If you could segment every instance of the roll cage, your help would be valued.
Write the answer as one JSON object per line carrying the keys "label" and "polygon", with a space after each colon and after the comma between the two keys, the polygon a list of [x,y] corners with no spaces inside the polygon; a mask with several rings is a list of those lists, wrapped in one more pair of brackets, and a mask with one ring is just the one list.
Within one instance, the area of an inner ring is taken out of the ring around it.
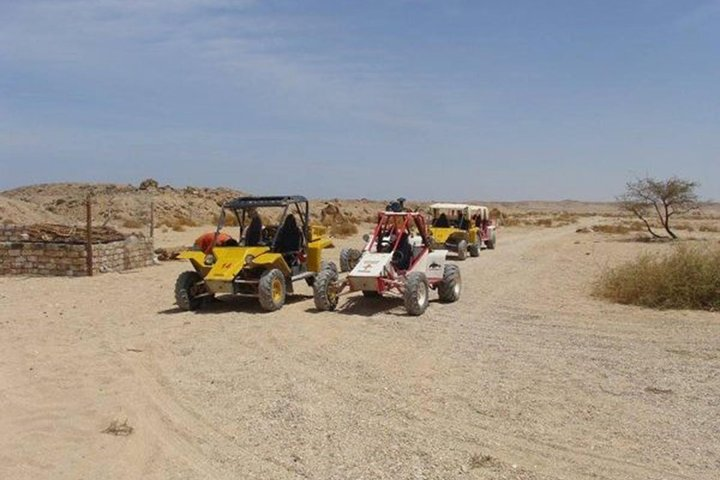
{"label": "roll cage", "polygon": [[250,211],[260,208],[283,208],[282,213],[272,240],[269,246],[271,250],[275,250],[283,226],[288,216],[295,213],[300,218],[299,227],[302,233],[301,247],[305,248],[310,237],[309,212],[309,202],[305,196],[293,196],[238,197],[223,204],[215,235],[216,238],[224,226],[226,211],[231,211],[236,217],[239,227],[239,239],[243,239],[246,229],[246,224],[250,218]]}

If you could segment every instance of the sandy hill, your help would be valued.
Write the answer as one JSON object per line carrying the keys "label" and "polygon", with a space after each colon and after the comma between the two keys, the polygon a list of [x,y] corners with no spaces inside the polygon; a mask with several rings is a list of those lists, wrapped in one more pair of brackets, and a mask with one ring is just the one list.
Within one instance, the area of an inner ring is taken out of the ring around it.
{"label": "sandy hill", "polygon": [[39,208],[36,204],[17,199],[7,197],[0,195],[0,222],[5,223],[65,223],[65,218],[61,215],[57,215],[43,208]]}
{"label": "sandy hill", "polygon": [[207,188],[159,186],[156,182],[147,181],[140,185],[67,183],[43,184],[22,187],[0,193],[1,205],[20,205],[24,208],[7,208],[0,212],[1,220],[7,223],[28,223],[34,220],[43,221],[45,216],[49,222],[63,220],[67,223],[77,223],[85,220],[85,200],[89,194],[93,194],[93,218],[95,223],[123,226],[137,226],[148,221],[151,202],[155,203],[155,215],[157,224],[188,223],[211,223],[218,210],[218,204],[231,198],[245,194],[241,191],[225,188]]}

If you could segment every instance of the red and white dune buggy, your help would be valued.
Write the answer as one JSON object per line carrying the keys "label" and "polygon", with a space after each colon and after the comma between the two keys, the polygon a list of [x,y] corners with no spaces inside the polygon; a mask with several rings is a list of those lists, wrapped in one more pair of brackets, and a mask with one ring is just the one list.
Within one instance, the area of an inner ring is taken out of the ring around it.
{"label": "red and white dune buggy", "polygon": [[447,250],[431,250],[424,217],[418,212],[381,212],[371,237],[366,236],[367,243],[359,259],[345,278],[340,279],[336,271],[324,270],[318,274],[313,285],[315,306],[320,310],[334,310],[340,295],[361,290],[365,296],[374,297],[386,294],[403,298],[407,312],[411,315],[421,315],[429,304],[429,289],[437,290],[441,302],[453,302],[459,299],[461,291],[461,275],[457,265],[446,263]]}

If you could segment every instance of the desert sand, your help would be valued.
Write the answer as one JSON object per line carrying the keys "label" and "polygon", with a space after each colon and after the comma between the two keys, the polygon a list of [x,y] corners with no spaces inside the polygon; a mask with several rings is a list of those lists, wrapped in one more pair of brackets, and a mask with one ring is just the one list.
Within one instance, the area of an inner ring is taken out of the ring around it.
{"label": "desert sand", "polygon": [[[182,312],[174,306],[173,287],[175,277],[189,265],[171,261],[146,269],[87,278],[0,278],[0,478],[13,479],[200,479],[420,479],[716,479],[720,466],[720,314],[707,312],[653,310],[612,304],[591,297],[591,285],[601,270],[645,251],[661,251],[669,246],[639,243],[622,237],[575,231],[598,220],[588,216],[575,224],[557,228],[507,227],[498,232],[498,248],[461,263],[464,286],[461,301],[450,305],[433,301],[423,317],[407,317],[399,300],[347,296],[335,312],[316,312],[306,285],[279,312],[263,313],[253,299],[223,299],[198,312]],[[158,245],[188,244],[203,227],[182,232],[158,231]],[[134,428],[128,436],[102,433],[114,421]],[[360,246],[360,235],[336,242],[338,246]],[[337,260],[338,248],[327,252]]]}

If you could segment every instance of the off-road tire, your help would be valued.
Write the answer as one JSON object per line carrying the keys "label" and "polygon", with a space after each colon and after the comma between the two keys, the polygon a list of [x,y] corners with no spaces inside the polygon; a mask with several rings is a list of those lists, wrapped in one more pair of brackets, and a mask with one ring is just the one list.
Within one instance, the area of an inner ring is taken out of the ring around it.
{"label": "off-road tire", "polygon": [[438,292],[440,301],[446,303],[451,303],[457,301],[460,296],[462,288],[462,284],[460,270],[458,266],[453,264],[446,264],[444,268],[443,281],[438,284]]}
{"label": "off-road tire", "polygon": [[286,279],[282,272],[278,269],[272,269],[262,273],[258,286],[258,294],[259,302],[262,308],[267,311],[275,311],[281,309],[285,302],[287,293]]}
{"label": "off-road tire", "polygon": [[[337,267],[335,263],[331,261],[321,261],[320,271],[324,270],[329,269],[337,273]],[[313,287],[317,273],[315,275],[307,277],[305,280],[308,286]]]}
{"label": "off-road tire", "polygon": [[357,264],[362,252],[356,249],[348,248],[341,249],[339,257],[340,269],[341,272],[348,272],[352,270]]}
{"label": "off-road tire", "polygon": [[493,230],[490,235],[490,239],[485,241],[485,244],[487,248],[491,250],[495,249],[496,241],[496,235],[494,230]]}
{"label": "off-road tire", "polygon": [[329,270],[327,269],[334,271],[337,275],[338,271],[338,267],[334,262],[330,261],[321,261],[320,271],[327,270]]}
{"label": "off-road tire", "polygon": [[480,254],[480,244],[478,243],[468,244],[468,253],[469,253],[471,257],[478,257]]}
{"label": "off-road tire", "polygon": [[468,246],[467,241],[463,240],[462,240],[458,242],[457,247],[457,259],[460,260],[465,260],[467,257],[468,250]]}
{"label": "off-road tire", "polygon": [[175,299],[179,308],[186,311],[191,311],[196,310],[202,306],[204,297],[196,298],[194,292],[198,283],[203,281],[202,275],[195,271],[184,271],[178,277],[175,286]]}
{"label": "off-road tire", "polygon": [[423,314],[427,308],[429,303],[429,288],[427,279],[424,273],[420,272],[412,272],[407,275],[404,287],[404,299],[405,307],[409,315],[414,316],[418,316]]}
{"label": "off-road tire", "polygon": [[336,293],[332,292],[338,279],[338,273],[330,269],[326,269],[321,271],[317,274],[313,288],[313,297],[316,308],[321,311],[329,311],[335,309],[338,301]]}
{"label": "off-road tire", "polygon": [[382,297],[380,293],[374,290],[362,290],[362,293],[364,297],[369,298],[377,298]]}

